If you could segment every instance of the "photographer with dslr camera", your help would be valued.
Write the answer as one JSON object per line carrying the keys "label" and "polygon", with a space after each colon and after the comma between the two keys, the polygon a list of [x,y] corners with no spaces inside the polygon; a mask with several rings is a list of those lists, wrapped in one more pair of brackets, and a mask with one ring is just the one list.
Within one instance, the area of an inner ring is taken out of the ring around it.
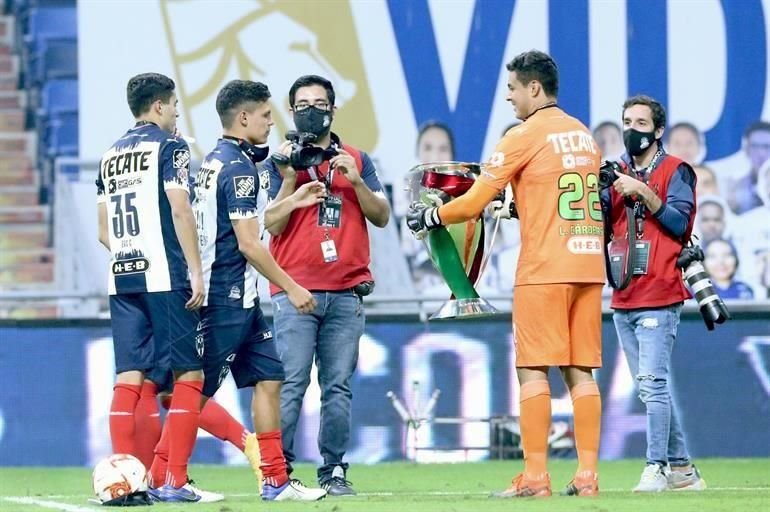
{"label": "photographer with dslr camera", "polygon": [[[290,88],[289,101],[296,130],[272,157],[261,177],[271,201],[265,212],[265,227],[272,235],[270,249],[278,264],[301,286],[311,291],[318,305],[311,314],[301,315],[289,301],[285,292],[271,285],[274,317],[274,331],[286,374],[281,393],[281,417],[284,452],[289,468],[295,459],[294,438],[305,392],[309,383],[313,359],[317,363],[321,397],[321,421],[318,444],[324,463],[318,470],[318,483],[332,496],[355,494],[346,478],[347,464],[342,461],[350,438],[352,393],[350,382],[357,363],[360,338],[365,330],[362,297],[372,292],[374,284],[371,272],[367,219],[378,227],[384,227],[389,220],[390,208],[372,162],[366,153],[341,142],[331,128],[335,112],[335,94],[331,82],[315,74],[299,77]],[[317,206],[298,207],[297,188],[312,180],[324,184],[326,195]]]}
{"label": "photographer with dslr camera", "polygon": [[[611,306],[614,310],[613,318],[620,342],[638,386],[640,399],[647,407],[647,463],[635,492],[657,492],[669,489],[702,490],[706,485],[689,457],[679,414],[671,392],[671,354],[684,301],[692,297],[683,282],[681,269],[676,262],[690,238],[695,214],[695,174],[689,164],[666,153],[661,142],[666,123],[666,113],[662,104],[647,96],[633,96],[623,104],[624,144],[627,152],[619,164],[603,164],[600,177],[602,206],[605,213],[605,228],[613,235],[607,251],[611,263],[608,272],[614,287],[620,280],[626,283],[613,291]],[[618,278],[618,267],[627,269],[628,280]]]}

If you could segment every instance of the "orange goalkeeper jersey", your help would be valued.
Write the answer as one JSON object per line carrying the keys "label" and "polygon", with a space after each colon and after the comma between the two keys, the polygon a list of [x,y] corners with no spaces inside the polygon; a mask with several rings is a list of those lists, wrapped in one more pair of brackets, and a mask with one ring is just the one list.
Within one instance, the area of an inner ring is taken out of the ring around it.
{"label": "orange goalkeeper jersey", "polygon": [[482,183],[501,191],[510,181],[520,221],[522,246],[516,276],[516,285],[559,283],[603,283],[605,279],[603,252],[603,227],[598,185],[598,176],[601,154],[589,131],[581,122],[554,106],[544,108],[536,112],[523,123],[509,130],[501,140],[479,178]]}

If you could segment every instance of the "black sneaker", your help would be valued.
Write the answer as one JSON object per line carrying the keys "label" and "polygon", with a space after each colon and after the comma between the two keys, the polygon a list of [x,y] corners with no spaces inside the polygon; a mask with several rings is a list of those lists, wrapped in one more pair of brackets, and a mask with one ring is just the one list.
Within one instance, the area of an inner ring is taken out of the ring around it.
{"label": "black sneaker", "polygon": [[319,483],[324,490],[326,490],[329,496],[354,496],[357,494],[351,486],[353,483],[345,479],[345,472],[341,466],[335,466],[331,476],[327,479]]}

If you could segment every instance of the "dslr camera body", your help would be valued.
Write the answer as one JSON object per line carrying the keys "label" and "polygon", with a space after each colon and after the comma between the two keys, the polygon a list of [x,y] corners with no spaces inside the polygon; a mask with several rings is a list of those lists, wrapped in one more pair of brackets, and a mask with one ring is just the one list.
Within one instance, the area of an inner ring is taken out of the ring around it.
{"label": "dslr camera body", "polygon": [[701,263],[704,259],[704,254],[700,246],[691,244],[684,247],[676,261],[677,267],[683,270],[683,275],[685,280],[694,294],[700,308],[701,313],[708,330],[714,330],[715,324],[721,324],[731,318],[728,309],[715,290],[708,274]]}
{"label": "dslr camera body", "polygon": [[605,189],[611,186],[616,181],[618,177],[616,173],[624,174],[623,169],[617,161],[608,161],[604,160],[600,166],[598,180],[600,189]]}
{"label": "dslr camera body", "polygon": [[291,153],[289,157],[279,153],[273,153],[270,158],[275,164],[283,166],[290,165],[294,168],[300,170],[320,165],[324,161],[328,160],[337,155],[337,151],[332,147],[325,149],[312,144],[318,139],[315,134],[307,132],[299,132],[291,130],[286,133],[286,139],[292,142]]}

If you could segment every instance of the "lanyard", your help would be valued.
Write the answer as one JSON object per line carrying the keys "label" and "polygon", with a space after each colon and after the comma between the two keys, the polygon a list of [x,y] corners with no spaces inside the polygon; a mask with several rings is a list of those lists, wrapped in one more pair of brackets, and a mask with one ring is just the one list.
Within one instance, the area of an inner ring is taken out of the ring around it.
{"label": "lanyard", "polygon": [[[656,168],[664,153],[662,149],[658,149],[648,166],[643,169],[636,169],[633,164],[633,159],[629,163],[630,168],[636,175],[639,180],[646,184],[648,183],[649,177]],[[638,199],[633,202],[633,210],[636,223],[637,239],[641,239],[643,237],[644,223],[646,208],[642,200]]]}
{"label": "lanyard", "polygon": [[326,187],[327,193],[331,192],[331,187],[333,179],[333,173],[334,169],[330,168],[328,172],[323,176],[316,172],[316,168],[314,167],[308,167],[307,171],[312,180],[321,181]]}

